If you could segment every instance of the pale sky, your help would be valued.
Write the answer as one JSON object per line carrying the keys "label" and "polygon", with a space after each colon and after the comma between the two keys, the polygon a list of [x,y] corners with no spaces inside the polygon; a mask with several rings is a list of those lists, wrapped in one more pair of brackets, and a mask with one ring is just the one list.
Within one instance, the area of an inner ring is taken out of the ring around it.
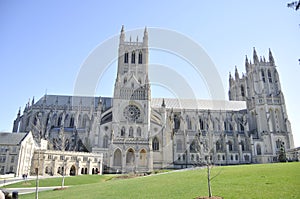
{"label": "pale sky", "polygon": [[[300,30],[300,13],[286,7],[288,1],[261,0],[247,1],[146,1],[81,1],[75,0],[53,1],[29,1],[1,0],[0,5],[0,62],[1,70],[0,87],[1,91],[0,116],[0,131],[12,132],[12,124],[20,107],[23,112],[26,102],[34,96],[36,101],[46,93],[51,94],[72,95],[76,78],[84,61],[93,50],[103,42],[119,33],[122,25],[128,30],[137,29],[145,27],[166,29],[175,31],[186,36],[201,46],[213,61],[222,79],[227,97],[228,87],[228,72],[234,72],[235,64],[240,73],[245,72],[244,65],[245,55],[252,59],[252,52],[254,46],[259,56],[268,57],[268,49],[271,48],[277,66],[286,103],[288,116],[291,122],[295,142],[295,146],[300,146],[300,105],[299,101],[300,69],[298,61],[300,57],[300,42],[299,38]],[[165,52],[151,51],[149,63],[166,65],[180,71],[187,64],[179,58]],[[99,84],[95,95],[112,97],[116,68],[116,63],[113,63]],[[152,90],[152,97],[167,97],[171,94],[153,85]],[[206,98],[205,91],[197,93],[197,97]]]}

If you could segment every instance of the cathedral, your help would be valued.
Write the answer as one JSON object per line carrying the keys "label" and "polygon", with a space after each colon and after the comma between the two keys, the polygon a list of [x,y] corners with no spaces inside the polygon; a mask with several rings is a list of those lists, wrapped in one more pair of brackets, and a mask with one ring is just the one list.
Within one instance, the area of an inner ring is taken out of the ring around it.
{"label": "cathedral", "polygon": [[179,169],[204,164],[209,161],[215,164],[222,165],[277,162],[279,151],[293,148],[293,138],[291,128],[286,109],[284,97],[274,59],[269,49],[268,59],[259,58],[254,48],[252,60],[245,59],[246,74],[240,75],[236,68],[234,76],[229,74],[229,101],[217,100],[157,98],[151,98],[151,89],[148,73],[148,60],[149,54],[147,29],[144,30],[143,40],[134,42],[126,40],[123,26],[120,35],[118,54],[117,74],[114,86],[114,92],[112,97],[101,97],[53,95],[46,94],[38,100],[27,104],[23,112],[19,111],[13,126],[13,132],[32,132],[34,137],[48,140],[48,150],[57,150],[61,143],[60,134],[62,128],[65,138],[65,150],[71,151],[90,152],[103,154],[103,171],[108,173],[147,172],[159,169]]}

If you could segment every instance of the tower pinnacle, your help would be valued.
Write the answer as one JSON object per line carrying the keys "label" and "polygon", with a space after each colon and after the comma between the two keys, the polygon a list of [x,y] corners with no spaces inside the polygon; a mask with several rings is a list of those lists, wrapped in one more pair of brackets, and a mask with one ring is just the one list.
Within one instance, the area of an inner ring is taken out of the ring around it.
{"label": "tower pinnacle", "polygon": [[275,63],[270,47],[269,49],[269,61],[271,65],[275,65]]}
{"label": "tower pinnacle", "polygon": [[260,63],[259,62],[259,60],[254,46],[253,48],[253,58],[254,64]]}

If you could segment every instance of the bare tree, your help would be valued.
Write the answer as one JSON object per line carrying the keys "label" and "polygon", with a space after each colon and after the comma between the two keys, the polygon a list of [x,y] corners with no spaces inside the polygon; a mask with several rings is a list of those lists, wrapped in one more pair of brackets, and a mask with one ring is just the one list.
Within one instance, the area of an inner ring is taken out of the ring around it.
{"label": "bare tree", "polygon": [[292,1],[294,2],[287,3],[287,7],[295,9],[296,11],[299,10],[300,6],[300,1]]}
{"label": "bare tree", "polygon": [[[205,166],[207,171],[207,180],[208,196],[212,198],[212,188],[211,183],[214,179],[216,177],[220,174],[221,170],[216,174],[213,177],[211,174],[211,170],[214,166],[213,156],[214,152],[214,148],[212,143],[212,139],[213,135],[209,132],[203,132],[207,135],[206,136],[202,136],[201,131],[200,129],[199,132],[195,135],[193,140],[190,146],[190,151],[195,153],[198,155],[195,162],[196,166]],[[205,156],[205,158],[204,159],[201,157]]]}

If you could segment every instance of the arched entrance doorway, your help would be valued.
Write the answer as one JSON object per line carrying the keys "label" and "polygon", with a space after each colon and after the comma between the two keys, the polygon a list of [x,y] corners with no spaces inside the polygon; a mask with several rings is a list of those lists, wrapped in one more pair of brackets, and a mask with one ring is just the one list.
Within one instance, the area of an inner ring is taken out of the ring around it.
{"label": "arched entrance doorway", "polygon": [[139,165],[139,166],[144,167],[147,165],[147,154],[145,150],[146,149],[142,149],[140,152]]}
{"label": "arched entrance doorway", "polygon": [[134,155],[134,151],[131,147],[127,152],[126,157],[126,164],[128,165],[132,165],[130,166],[134,165],[135,159]]}
{"label": "arched entrance doorway", "polygon": [[116,166],[121,166],[122,164],[122,154],[120,149],[117,149],[114,153],[114,160],[113,165]]}
{"label": "arched entrance doorway", "polygon": [[75,176],[76,174],[76,168],[73,164],[70,169],[70,176]]}

